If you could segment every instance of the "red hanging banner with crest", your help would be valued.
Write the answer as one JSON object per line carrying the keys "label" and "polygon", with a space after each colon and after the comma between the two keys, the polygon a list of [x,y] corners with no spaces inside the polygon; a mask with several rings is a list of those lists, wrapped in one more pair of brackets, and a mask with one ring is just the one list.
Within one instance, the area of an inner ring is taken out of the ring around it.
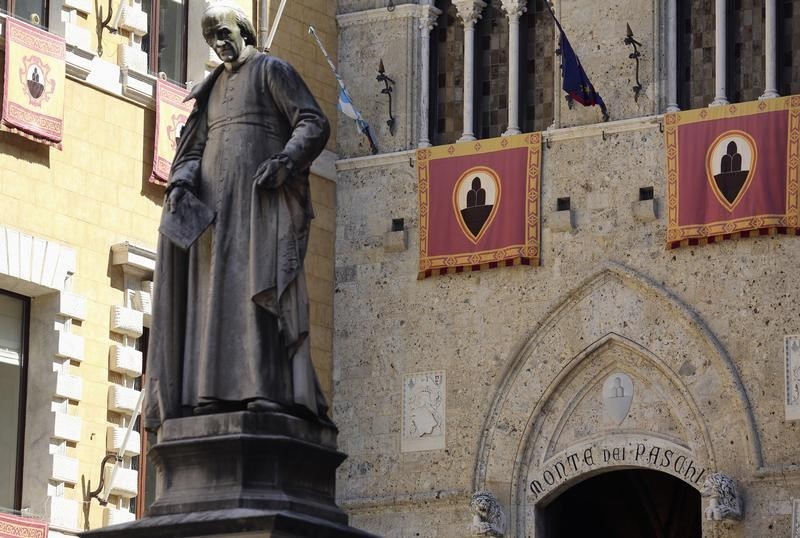
{"label": "red hanging banner with crest", "polygon": [[0,538],[47,538],[48,534],[48,524],[43,521],[6,514],[0,512]]}
{"label": "red hanging banner with crest", "polygon": [[701,244],[745,236],[776,234],[800,235],[800,95],[668,114],[665,118],[665,138],[668,188],[668,215],[667,248]]}
{"label": "red hanging banner with crest", "polygon": [[418,279],[423,279],[437,274],[466,272],[503,266],[539,264],[540,214],[541,132],[417,150],[417,165],[419,188],[420,251]]}
{"label": "red hanging banner with crest", "polygon": [[6,20],[4,90],[0,128],[60,149],[63,136],[65,69],[66,46],[63,38],[9,17]]}
{"label": "red hanging banner with crest", "polygon": [[177,148],[177,141],[192,109],[192,103],[183,101],[189,93],[186,89],[163,80],[159,79],[156,84],[156,130],[154,144],[154,151],[153,170],[151,175],[150,182],[162,185],[166,185]]}

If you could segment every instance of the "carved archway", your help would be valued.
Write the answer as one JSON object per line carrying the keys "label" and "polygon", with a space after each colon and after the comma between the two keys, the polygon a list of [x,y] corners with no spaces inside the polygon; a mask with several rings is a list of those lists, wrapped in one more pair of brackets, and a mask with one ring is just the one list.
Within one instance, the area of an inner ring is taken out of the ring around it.
{"label": "carved archway", "polygon": [[[511,361],[497,391],[486,420],[476,462],[473,487],[493,491],[508,509],[511,535],[533,535],[534,507],[548,496],[604,468],[590,465],[577,469],[568,458],[561,462],[575,472],[557,483],[556,479],[534,499],[530,498],[532,474],[574,454],[581,446],[613,452],[614,448],[638,451],[644,446],[648,456],[657,458],[655,466],[637,461],[609,461],[607,467],[622,466],[658,467],[658,457],[671,450],[670,457],[680,456],[692,461],[695,474],[683,477],[684,469],[670,473],[698,487],[700,469],[754,470],[762,464],[760,444],[749,402],[737,371],[724,348],[695,313],[666,289],[620,264],[611,263],[568,295],[549,315]],[[636,425],[653,423],[646,418],[617,427],[601,421],[575,418],[576,424],[591,424],[590,431],[564,437],[569,421],[592,401],[601,406],[597,398],[599,384],[617,369],[631,375],[640,387],[647,387],[648,375],[657,374],[650,386],[659,395],[652,401],[667,402],[670,416],[683,425],[683,431],[645,431]],[[658,456],[649,454],[658,447]]]}

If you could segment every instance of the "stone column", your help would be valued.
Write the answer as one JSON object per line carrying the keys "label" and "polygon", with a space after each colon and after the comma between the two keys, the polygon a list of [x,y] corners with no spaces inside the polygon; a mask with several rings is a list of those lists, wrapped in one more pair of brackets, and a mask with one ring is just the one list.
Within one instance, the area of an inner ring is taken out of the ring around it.
{"label": "stone column", "polygon": [[766,0],[765,9],[766,12],[765,17],[766,21],[765,28],[765,90],[760,99],[774,98],[779,96],[777,88],[777,0]]}
{"label": "stone column", "polygon": [[727,30],[726,26],[727,14],[727,0],[716,0],[715,5],[715,85],[716,91],[714,100],[710,106],[717,106],[729,104],[726,93],[726,82],[727,72],[726,68],[727,52]]}
{"label": "stone column", "polygon": [[521,16],[527,9],[525,0],[502,0],[502,6],[507,15],[509,23],[509,69],[508,92],[508,126],[506,130],[503,134],[505,136],[518,134],[521,132],[519,126],[519,20]]}
{"label": "stone column", "polygon": [[678,30],[677,11],[677,0],[668,0],[666,17],[667,23],[666,55],[667,67],[667,99],[666,112],[676,112],[681,110],[678,105],[677,88],[677,84],[679,76],[677,62],[677,34]]}
{"label": "stone column", "polygon": [[453,2],[464,25],[464,65],[463,88],[463,136],[457,141],[462,142],[475,140],[474,129],[474,53],[475,31],[474,27],[477,21],[481,16],[481,11],[487,4],[480,0],[454,0]]}
{"label": "stone column", "polygon": [[422,148],[432,146],[429,137],[430,78],[430,36],[431,32],[436,25],[436,20],[441,11],[430,4],[427,4],[422,6],[422,11],[420,19],[421,44],[420,111],[420,129],[418,147]]}

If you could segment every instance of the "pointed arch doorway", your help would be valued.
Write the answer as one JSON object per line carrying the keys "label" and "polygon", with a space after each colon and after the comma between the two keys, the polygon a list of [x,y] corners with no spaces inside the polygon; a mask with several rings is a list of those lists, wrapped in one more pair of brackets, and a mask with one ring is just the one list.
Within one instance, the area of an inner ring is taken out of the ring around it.
{"label": "pointed arch doorway", "polygon": [[540,510],[543,516],[537,534],[547,538],[569,538],[583,536],[598,538],[702,538],[701,500],[699,492],[687,483],[666,473],[646,469],[628,468],[595,475],[574,485],[561,493]]}

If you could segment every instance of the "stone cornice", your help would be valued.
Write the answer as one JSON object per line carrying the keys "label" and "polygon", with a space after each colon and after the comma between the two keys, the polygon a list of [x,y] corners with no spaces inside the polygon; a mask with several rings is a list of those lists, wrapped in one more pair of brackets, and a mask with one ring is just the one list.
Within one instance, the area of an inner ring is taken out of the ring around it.
{"label": "stone cornice", "polygon": [[400,165],[404,165],[413,168],[416,154],[416,150],[407,150],[398,152],[345,159],[340,160],[336,162],[336,168],[338,172],[350,170],[371,168]]}
{"label": "stone cornice", "polygon": [[394,11],[390,12],[385,8],[379,8],[350,13],[342,14],[336,16],[337,22],[340,28],[344,28],[357,25],[391,21],[395,19],[417,18],[420,19],[425,18],[430,12],[441,12],[437,8],[424,4],[400,4],[395,7]]}

